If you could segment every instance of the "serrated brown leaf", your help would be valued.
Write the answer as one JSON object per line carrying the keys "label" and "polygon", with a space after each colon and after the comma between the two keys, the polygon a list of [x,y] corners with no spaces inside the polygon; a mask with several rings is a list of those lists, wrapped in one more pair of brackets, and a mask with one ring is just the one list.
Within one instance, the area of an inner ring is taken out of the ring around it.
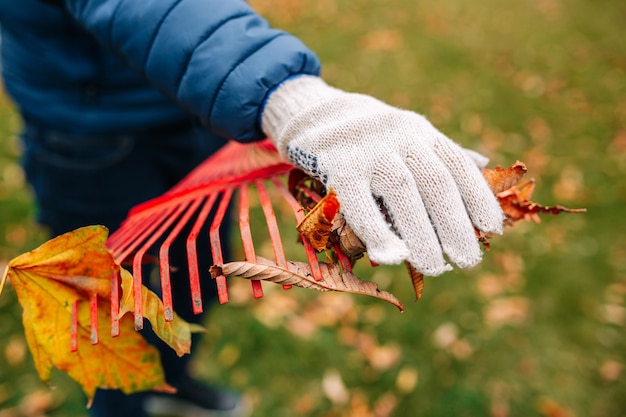
{"label": "serrated brown leaf", "polygon": [[403,305],[393,294],[379,289],[376,283],[359,279],[356,275],[346,271],[341,272],[338,265],[320,262],[320,267],[323,279],[318,281],[313,277],[310,267],[307,263],[290,261],[287,262],[287,268],[282,268],[270,260],[257,256],[257,263],[241,261],[212,266],[210,270],[211,274],[214,278],[222,275],[227,276],[238,276],[242,278],[253,280],[262,280],[284,285],[290,285],[322,291],[336,291],[367,295],[389,302],[403,311]]}

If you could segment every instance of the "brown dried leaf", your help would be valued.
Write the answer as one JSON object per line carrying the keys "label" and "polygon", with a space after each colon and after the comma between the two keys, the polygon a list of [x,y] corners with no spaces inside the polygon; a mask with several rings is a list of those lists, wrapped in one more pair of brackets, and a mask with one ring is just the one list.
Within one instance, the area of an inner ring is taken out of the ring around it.
{"label": "brown dried leaf", "polygon": [[345,219],[341,213],[338,211],[333,220],[331,230],[331,241],[339,245],[339,248],[346,257],[347,255],[352,265],[357,260],[361,258],[366,251],[366,247],[356,235],[350,226],[346,223]]}
{"label": "brown dried leaf", "polygon": [[526,165],[522,162],[518,160],[510,168],[501,168],[499,165],[492,169],[483,169],[483,176],[486,180],[494,194],[497,194],[514,186],[519,182],[527,171]]}
{"label": "brown dried leaf", "polygon": [[[531,179],[521,183],[518,183],[527,171],[525,164],[517,160],[510,168],[501,168],[499,165],[492,169],[483,169],[483,176],[496,196],[505,215],[505,225],[512,226],[515,222],[523,219],[528,221],[532,219],[538,224],[540,221],[538,214],[551,214],[555,215],[562,212],[577,213],[585,212],[585,209],[571,209],[561,206],[543,206],[531,200],[532,195],[535,188],[535,180]],[[477,236],[486,249],[489,250],[489,243],[487,239],[489,236],[477,231]]]}
{"label": "brown dried leaf", "polygon": [[585,212],[587,209],[570,209],[559,205],[555,206],[543,206],[530,200],[535,188],[535,180],[531,179],[495,194],[506,217],[505,224],[510,225],[516,221],[524,219],[528,221],[532,219],[537,223],[541,223],[538,214],[549,214],[556,215],[562,212],[577,213]]}
{"label": "brown dried leaf", "polygon": [[420,301],[424,287],[424,275],[416,270],[407,260],[404,263],[407,269],[413,285],[416,297],[416,301]]}
{"label": "brown dried leaf", "polygon": [[236,276],[253,280],[264,280],[283,285],[291,285],[323,291],[340,291],[371,296],[391,303],[403,311],[403,305],[393,294],[380,290],[375,282],[360,280],[356,275],[346,271],[342,273],[337,265],[320,262],[320,267],[323,279],[319,281],[314,280],[310,267],[307,263],[290,261],[287,262],[287,268],[282,268],[270,260],[257,256],[257,263],[247,262],[232,262],[220,265],[215,265],[210,268],[212,277],[225,276]]}
{"label": "brown dried leaf", "polygon": [[319,251],[326,249],[328,244],[334,217],[338,213],[340,205],[335,193],[331,188],[328,192],[308,213],[297,226],[297,230],[309,240],[314,248]]}

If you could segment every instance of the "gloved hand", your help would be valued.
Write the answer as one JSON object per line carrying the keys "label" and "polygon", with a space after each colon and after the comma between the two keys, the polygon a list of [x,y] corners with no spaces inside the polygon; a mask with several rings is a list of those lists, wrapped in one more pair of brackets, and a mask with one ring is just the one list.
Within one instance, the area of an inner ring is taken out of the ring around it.
{"label": "gloved hand", "polygon": [[[451,269],[444,256],[461,268],[471,267],[480,262],[482,255],[473,226],[484,232],[502,233],[503,215],[499,205],[476,164],[481,156],[470,154],[433,127],[424,117],[413,112],[395,108],[366,95],[347,93],[329,86],[317,76],[300,76],[286,80],[269,95],[262,113],[262,129],[275,143],[282,157],[335,190],[346,221],[365,245],[370,259],[381,264],[395,264],[407,260],[419,271],[426,275],[435,276]],[[395,226],[396,232],[389,226],[379,208],[376,198],[382,198]]]}

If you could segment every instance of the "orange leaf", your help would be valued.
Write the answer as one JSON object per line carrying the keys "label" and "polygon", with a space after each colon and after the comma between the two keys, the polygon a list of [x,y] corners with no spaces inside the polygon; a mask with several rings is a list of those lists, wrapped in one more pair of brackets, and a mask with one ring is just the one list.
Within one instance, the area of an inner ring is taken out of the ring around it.
{"label": "orange leaf", "polygon": [[[98,295],[98,329],[100,335],[107,335],[111,320],[109,299],[111,292],[111,275],[119,272],[119,267],[104,246],[108,231],[104,226],[87,226],[52,239],[34,250],[18,257],[9,262],[2,281],[10,279],[23,310],[23,321],[26,337],[38,372],[42,380],[49,381],[53,365],[65,372],[79,383],[90,400],[98,388],[116,388],[128,393],[152,389],[159,390],[172,390],[165,382],[157,350],[146,342],[140,334],[135,332],[132,318],[123,316],[120,322],[121,335],[117,337],[101,337],[96,345],[91,344],[91,318],[89,300],[92,295]],[[78,301],[77,351],[71,352],[71,307]]]}
{"label": "orange leaf", "polygon": [[424,275],[416,270],[407,260],[404,263],[411,279],[412,285],[413,285],[416,298],[416,302],[420,300],[423,292],[424,286]]}
{"label": "orange leaf", "polygon": [[510,168],[501,168],[499,165],[492,169],[483,169],[483,176],[486,180],[494,194],[497,194],[516,185],[521,179],[527,171],[526,165],[520,161],[516,161]]}
{"label": "orange leaf", "polygon": [[331,231],[333,220],[339,209],[340,205],[335,193],[332,188],[328,192],[308,213],[297,226],[298,231],[308,238],[314,248],[319,251],[326,250]]}
{"label": "orange leaf", "polygon": [[[519,220],[533,220],[538,223],[541,222],[537,214],[551,214],[555,215],[562,212],[577,213],[585,212],[587,209],[571,209],[561,206],[544,206],[530,200],[535,188],[535,180],[531,179],[521,183],[519,182],[527,170],[524,162],[516,161],[515,164],[508,168],[502,168],[498,165],[493,169],[483,169],[483,175],[491,189],[495,194],[506,217],[505,224],[510,225]],[[478,232],[478,236],[488,249],[487,238]]]}

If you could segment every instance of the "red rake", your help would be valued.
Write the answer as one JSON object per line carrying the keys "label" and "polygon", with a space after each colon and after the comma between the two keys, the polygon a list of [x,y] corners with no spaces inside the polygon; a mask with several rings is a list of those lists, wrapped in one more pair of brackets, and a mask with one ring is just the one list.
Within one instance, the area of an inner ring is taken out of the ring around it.
{"label": "red rake", "polygon": [[[174,240],[178,238],[184,226],[194,224],[186,238],[186,245],[193,310],[196,314],[203,312],[197,258],[208,254],[198,254],[196,248],[197,238],[207,238],[199,234],[210,213],[215,212],[209,231],[211,253],[214,264],[224,263],[219,232],[227,209],[237,190],[239,210],[239,227],[246,261],[257,262],[250,225],[250,193],[256,190],[264,215],[273,249],[276,264],[285,268],[287,263],[274,210],[277,201],[271,201],[268,186],[273,187],[292,210],[297,223],[304,217],[304,210],[281,180],[294,168],[282,160],[271,142],[267,140],[253,144],[240,144],[232,141],[199,166],[174,187],[161,196],[134,207],[119,229],[107,239],[106,245],[118,263],[132,259],[135,329],[143,329],[143,319],[141,290],[142,280],[142,267],[147,253],[161,237],[165,237],[158,251],[162,296],[166,322],[173,319],[172,295],[170,281],[169,249]],[[111,314],[112,318],[111,334],[116,337],[119,333],[119,277],[115,275],[112,279]],[[316,252],[306,237],[301,235],[302,240],[313,275],[318,281],[322,279]],[[219,303],[228,303],[228,291],[226,278],[222,275],[216,279]],[[97,308],[97,301],[92,300],[91,343],[97,343],[97,314],[92,314]],[[263,297],[263,292],[260,281],[251,281],[253,294],[257,298]],[[77,323],[72,323],[72,347],[75,351]]]}

